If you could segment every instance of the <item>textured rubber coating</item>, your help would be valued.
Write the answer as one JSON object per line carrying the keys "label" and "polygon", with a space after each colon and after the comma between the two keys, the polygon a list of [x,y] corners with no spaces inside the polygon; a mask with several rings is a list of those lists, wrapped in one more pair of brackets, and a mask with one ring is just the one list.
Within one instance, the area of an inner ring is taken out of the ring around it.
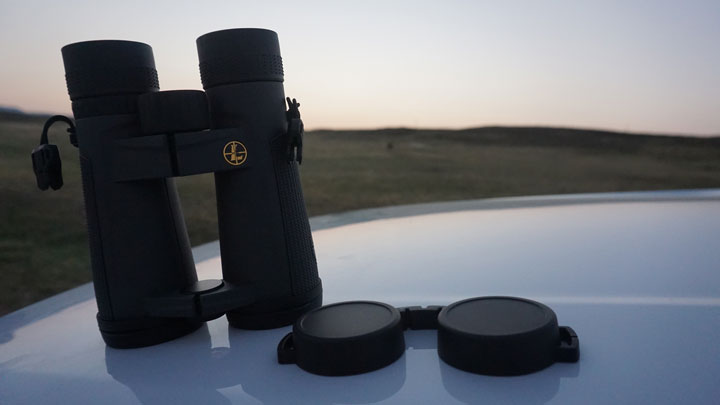
{"label": "textured rubber coating", "polygon": [[297,161],[289,162],[284,158],[287,140],[283,137],[273,140],[273,154],[276,158],[274,164],[277,185],[281,211],[289,265],[290,269],[293,293],[297,295],[303,294],[318,286],[320,280],[318,275],[316,257],[301,186]]}
{"label": "textured rubber coating", "polygon": [[[291,323],[300,314],[321,304],[322,289],[296,163],[288,162],[287,149],[288,144],[286,109],[277,36],[273,31],[254,29],[235,29],[206,34],[197,40],[201,72],[211,114],[212,128],[237,128],[253,140],[251,145],[246,145],[248,159],[252,159],[252,166],[247,169],[215,173],[220,246],[224,279],[236,285],[253,285],[257,300],[252,305],[228,312],[227,317],[232,326],[251,329],[276,327]],[[215,70],[207,71],[215,61],[232,61],[221,68],[223,77]]]}
{"label": "textured rubber coating", "polygon": [[204,87],[209,88],[220,85],[253,81],[283,81],[284,74],[282,60],[281,56],[277,55],[261,54],[253,55],[235,55],[221,59],[221,58],[200,62],[201,79]]}
{"label": "textured rubber coating", "polygon": [[152,50],[149,45],[138,42],[111,40],[79,42],[62,47],[62,52],[68,90],[71,100],[75,101],[84,98],[110,95],[115,96],[123,94],[138,94],[159,89],[159,83]]}
{"label": "textured rubber coating", "polygon": [[93,273],[93,284],[98,307],[105,308],[106,315],[111,319],[114,317],[107,282],[105,265],[104,261],[101,234],[99,228],[99,222],[97,210],[92,164],[91,160],[81,154],[80,156],[81,172],[83,188],[83,194],[86,212],[86,223],[87,229],[91,262],[91,266]]}
{"label": "textured rubber coating", "polygon": [[128,94],[137,94],[159,89],[159,84],[157,72],[154,68],[138,67],[128,67],[124,68],[108,68],[93,70],[85,70],[70,72],[66,73],[66,80],[69,93],[72,99],[77,99],[107,95]]}
{"label": "textured rubber coating", "polygon": [[277,34],[273,31],[261,29],[230,29],[205,34],[197,39],[198,52],[201,76],[203,87],[207,89],[223,85],[256,81],[283,81],[284,76],[282,61]]}
{"label": "textured rubber coating", "polygon": [[[107,115],[76,120],[85,198],[94,284],[99,314],[98,318],[106,322],[100,329],[109,345],[116,347],[134,347],[154,344],[187,333],[198,325],[179,319],[171,320],[147,317],[146,298],[176,293],[197,282],[188,238],[173,179],[156,179],[128,182],[114,182],[113,177],[113,149],[107,146],[115,140],[136,136],[140,131],[137,115]],[[112,331],[108,330],[108,323],[113,323]]]}
{"label": "textured rubber coating", "polygon": [[[253,329],[264,328],[266,323],[261,317],[266,317],[274,327],[292,323],[292,319],[285,319],[284,313],[293,313],[293,308],[305,308],[306,302],[321,302],[313,296],[322,294],[309,226],[304,207],[297,169],[288,162],[283,140],[287,125],[285,117],[282,82],[250,82],[217,87],[207,90],[214,128],[236,127],[253,138],[253,143],[247,146],[247,153],[253,164],[249,169],[215,173],[220,243],[224,279],[236,285],[252,284],[258,300],[253,304],[228,314],[228,319],[234,327]],[[275,320],[276,315],[286,321]]]}

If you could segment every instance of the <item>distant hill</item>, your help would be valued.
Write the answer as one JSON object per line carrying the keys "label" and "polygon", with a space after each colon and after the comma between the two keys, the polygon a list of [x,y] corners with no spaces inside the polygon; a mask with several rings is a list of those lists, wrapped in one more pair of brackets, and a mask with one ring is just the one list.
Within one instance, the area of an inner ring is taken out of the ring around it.
{"label": "distant hill", "polygon": [[6,106],[1,106],[0,104],[0,112],[5,113],[23,114],[23,111],[18,108],[14,107]]}
{"label": "distant hill", "polygon": [[491,146],[565,147],[588,149],[597,151],[632,152],[646,146],[693,145],[698,146],[705,145],[720,146],[720,137],[701,137],[676,134],[656,134],[628,133],[589,129],[548,127],[531,127],[490,126],[456,130],[444,129],[425,129],[391,128],[372,130],[321,130],[309,131],[310,134],[327,135],[357,135],[361,137],[392,137],[398,139],[405,137],[412,137],[450,141],[457,141],[470,144]]}
{"label": "distant hill", "polygon": [[41,121],[52,115],[47,113],[27,113],[17,108],[13,107],[4,106],[0,106],[0,122],[16,122]]}

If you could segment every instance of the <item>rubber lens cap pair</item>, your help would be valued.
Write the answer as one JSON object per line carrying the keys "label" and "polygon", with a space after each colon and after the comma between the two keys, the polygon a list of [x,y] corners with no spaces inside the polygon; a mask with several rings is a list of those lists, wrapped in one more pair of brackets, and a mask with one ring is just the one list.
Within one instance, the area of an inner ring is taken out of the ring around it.
{"label": "rubber lens cap pair", "polygon": [[574,331],[568,327],[559,327],[555,313],[547,306],[528,299],[509,297],[478,297],[457,302],[444,307],[414,307],[396,308],[384,303],[369,301],[342,302],[321,307],[305,314],[296,321],[292,332],[285,336],[278,345],[278,361],[283,364],[293,363],[310,373],[332,376],[360,374],[385,367],[400,358],[405,350],[404,329],[438,329],[438,353],[441,359],[453,367],[478,374],[504,376],[528,374],[545,368],[556,362],[576,362],[579,357],[579,341]]}

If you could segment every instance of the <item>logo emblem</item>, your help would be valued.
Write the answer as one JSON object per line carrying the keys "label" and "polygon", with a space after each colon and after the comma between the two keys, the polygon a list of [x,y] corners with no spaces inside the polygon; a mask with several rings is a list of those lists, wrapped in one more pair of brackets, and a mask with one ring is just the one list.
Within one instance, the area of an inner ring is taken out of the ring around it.
{"label": "logo emblem", "polygon": [[224,146],[223,153],[224,158],[229,165],[237,166],[241,165],[246,161],[247,157],[247,150],[245,146],[240,142],[236,141],[230,141]]}

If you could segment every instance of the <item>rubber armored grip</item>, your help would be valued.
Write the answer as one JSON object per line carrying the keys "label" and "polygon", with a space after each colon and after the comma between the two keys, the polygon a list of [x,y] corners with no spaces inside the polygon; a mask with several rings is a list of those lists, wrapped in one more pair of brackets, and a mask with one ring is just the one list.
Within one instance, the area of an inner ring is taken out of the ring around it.
{"label": "rubber armored grip", "polygon": [[281,212],[293,293],[297,295],[305,294],[315,288],[320,284],[314,247],[302,190],[297,162],[287,162],[286,147],[286,140],[283,136],[273,140],[273,150],[275,173]]}
{"label": "rubber armored grip", "polygon": [[98,308],[98,321],[102,336],[108,345],[121,348],[153,345],[185,334],[200,326],[200,321],[189,319],[163,319],[148,316],[145,303],[148,298],[172,294],[194,284],[197,280],[189,243],[173,179],[153,179],[130,182],[114,182],[113,177],[113,148],[108,146],[114,140],[129,138],[141,131],[135,115],[109,115],[76,120],[80,155],[94,285]]}
{"label": "rubber armored grip", "polygon": [[228,156],[241,159],[228,161],[243,169],[215,173],[220,246],[224,279],[236,285],[251,284],[256,295],[255,304],[226,313],[231,326],[248,329],[267,329],[290,324],[303,313],[322,304],[322,290],[296,162],[288,163],[287,150],[289,143],[281,57],[277,33],[261,29],[233,29],[209,33],[198,38],[197,43],[201,74],[211,114],[211,129],[236,128],[244,135],[244,141],[229,142],[224,151]]}
{"label": "rubber armored grip", "polygon": [[93,275],[93,284],[98,307],[101,310],[104,317],[112,318],[113,316],[104,260],[95,194],[95,189],[93,173],[93,168],[91,160],[81,154],[80,160],[83,194],[86,212],[86,222],[89,244],[91,264]]}

